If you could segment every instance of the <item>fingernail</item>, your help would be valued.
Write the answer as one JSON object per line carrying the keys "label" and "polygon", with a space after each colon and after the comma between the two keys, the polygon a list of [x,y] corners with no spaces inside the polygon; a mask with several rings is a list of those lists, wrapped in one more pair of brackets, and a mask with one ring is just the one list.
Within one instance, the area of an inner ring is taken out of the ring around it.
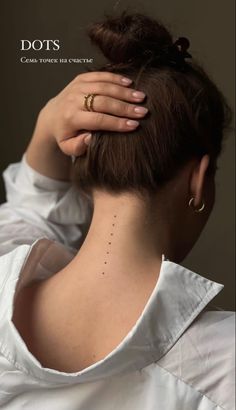
{"label": "fingernail", "polygon": [[90,141],[91,141],[92,135],[93,134],[90,133],[86,134],[86,135],[84,139],[85,144],[88,145],[89,145]]}
{"label": "fingernail", "polygon": [[134,108],[135,113],[142,114],[146,114],[148,111],[148,109],[144,107],[138,107],[138,106]]}
{"label": "fingernail", "polygon": [[129,85],[130,84],[134,81],[128,78],[124,77],[121,79],[121,81],[124,85],[125,84]]}
{"label": "fingernail", "polygon": [[140,99],[143,99],[145,97],[145,93],[138,91],[136,91],[132,93],[133,97]]}
{"label": "fingernail", "polygon": [[138,121],[131,120],[127,120],[126,123],[129,127],[136,127],[140,124],[139,123]]}

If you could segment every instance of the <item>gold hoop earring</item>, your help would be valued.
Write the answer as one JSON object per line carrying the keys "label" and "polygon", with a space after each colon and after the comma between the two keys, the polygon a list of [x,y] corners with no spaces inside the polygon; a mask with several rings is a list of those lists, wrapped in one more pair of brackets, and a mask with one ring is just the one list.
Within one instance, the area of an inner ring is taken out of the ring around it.
{"label": "gold hoop earring", "polygon": [[193,210],[194,208],[194,211],[198,213],[203,211],[205,207],[205,205],[204,200],[200,208],[195,208],[193,205],[194,198],[192,197],[189,201],[189,205]]}

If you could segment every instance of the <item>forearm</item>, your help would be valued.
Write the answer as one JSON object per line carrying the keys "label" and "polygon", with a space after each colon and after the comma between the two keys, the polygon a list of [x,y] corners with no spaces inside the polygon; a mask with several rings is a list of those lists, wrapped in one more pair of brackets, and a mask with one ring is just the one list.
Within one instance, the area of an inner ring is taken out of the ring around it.
{"label": "forearm", "polygon": [[26,160],[29,165],[34,169],[41,174],[51,178],[63,181],[68,181],[70,178],[70,173],[72,164],[71,157],[63,153],[60,149],[54,136],[50,135],[46,127],[47,121],[45,117],[46,113],[42,110],[39,115],[32,138],[26,150]]}

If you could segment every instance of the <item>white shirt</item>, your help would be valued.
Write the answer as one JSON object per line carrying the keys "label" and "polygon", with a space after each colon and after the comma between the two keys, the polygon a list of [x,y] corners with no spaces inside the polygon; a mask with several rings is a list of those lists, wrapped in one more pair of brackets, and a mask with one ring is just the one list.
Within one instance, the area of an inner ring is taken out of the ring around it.
{"label": "white shirt", "polygon": [[209,303],[223,289],[224,285],[210,280],[184,267],[163,258],[158,280],[137,322],[118,346],[103,359],[79,372],[67,373],[43,367],[37,359],[31,354],[12,321],[14,302],[19,290],[33,280],[41,280],[52,275],[68,264],[77,251],[90,222],[92,206],[89,199],[79,195],[69,183],[57,181],[41,175],[28,166],[24,155],[21,162],[9,166],[3,174],[7,193],[7,203],[0,206],[0,247],[1,251],[0,264],[0,409],[13,410],[214,410],[234,410],[235,374],[235,312],[210,309]]}

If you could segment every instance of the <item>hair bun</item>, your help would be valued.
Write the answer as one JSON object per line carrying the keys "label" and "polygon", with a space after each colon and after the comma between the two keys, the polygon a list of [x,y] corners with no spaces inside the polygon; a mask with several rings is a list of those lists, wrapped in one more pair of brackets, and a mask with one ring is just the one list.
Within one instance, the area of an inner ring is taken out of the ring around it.
{"label": "hair bun", "polygon": [[106,16],[104,21],[100,23],[92,23],[88,29],[88,34],[92,42],[99,47],[104,56],[113,64],[126,64],[139,65],[152,54],[158,55],[158,53],[162,54],[164,50],[173,45],[172,36],[162,24],[151,18],[138,13],[132,14],[128,14],[124,12],[118,17],[112,17]]}

